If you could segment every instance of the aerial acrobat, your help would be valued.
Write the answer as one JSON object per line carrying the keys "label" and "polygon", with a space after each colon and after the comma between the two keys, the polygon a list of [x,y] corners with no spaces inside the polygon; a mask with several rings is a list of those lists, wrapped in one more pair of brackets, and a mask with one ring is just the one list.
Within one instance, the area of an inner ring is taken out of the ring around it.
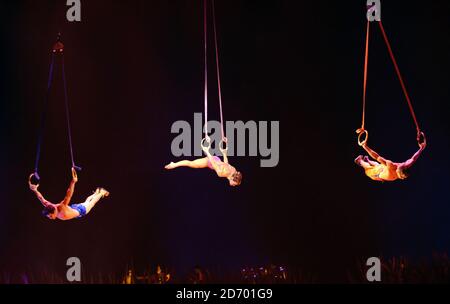
{"label": "aerial acrobat", "polygon": [[219,62],[217,38],[214,2],[214,0],[212,2],[214,34],[215,44],[216,65],[219,99],[222,138],[219,145],[223,157],[223,161],[217,156],[213,156],[210,151],[211,144],[211,140],[208,134],[208,123],[207,82],[207,14],[206,1],[204,1],[204,35],[205,61],[204,106],[205,125],[204,127],[205,137],[201,143],[202,149],[206,156],[192,161],[184,160],[177,162],[172,162],[164,167],[169,170],[181,167],[188,167],[197,169],[202,168],[208,168],[215,171],[218,176],[224,178],[228,179],[230,186],[236,186],[241,184],[242,178],[242,174],[229,164],[227,153],[228,147],[223,125],[223,121],[222,100],[220,78]]}
{"label": "aerial acrobat", "polygon": [[[35,194],[38,199],[44,206],[43,215],[50,219],[70,220],[76,218],[80,218],[88,214],[100,199],[109,196],[109,192],[103,188],[97,188],[94,193],[90,196],[82,204],[70,204],[75,189],[75,185],[78,181],[77,170],[82,170],[75,165],[72,142],[70,121],[69,116],[69,106],[65,73],[64,60],[64,46],[61,41],[60,33],[52,50],[51,62],[47,89],[47,93],[42,114],[41,123],[38,139],[35,167],[34,171],[29,177],[28,182],[30,190]],[[70,185],[64,198],[60,203],[55,204],[45,199],[43,195],[38,190],[40,179],[38,172],[45,121],[45,115],[49,97],[53,75],[53,71],[56,55],[61,55],[62,71],[65,99],[65,104],[67,125],[69,146],[70,150],[72,178]]]}
{"label": "aerial acrobat", "polygon": [[109,192],[102,188],[97,188],[94,193],[87,198],[82,204],[70,204],[75,189],[75,185],[78,181],[77,174],[75,168],[72,168],[72,179],[66,193],[66,195],[60,203],[56,204],[52,203],[45,199],[43,195],[38,191],[39,184],[33,184],[31,180],[34,174],[30,175],[29,184],[30,189],[37,197],[44,207],[42,214],[52,220],[58,219],[66,221],[76,218],[81,218],[87,215],[100,199],[109,196]]}
{"label": "aerial acrobat", "polygon": [[186,167],[198,169],[203,168],[208,168],[215,171],[218,176],[223,178],[227,178],[229,182],[230,186],[237,186],[241,184],[242,178],[242,174],[229,164],[226,149],[221,149],[223,156],[223,161],[217,156],[212,156],[209,150],[209,146],[206,147],[202,144],[202,148],[207,157],[201,158],[191,161],[187,160],[183,160],[176,162],[172,162],[164,167],[166,169],[171,170],[180,167]]}
{"label": "aerial acrobat", "polygon": [[425,135],[420,128],[410,99],[391,47],[383,26],[381,20],[377,21],[381,30],[385,42],[398,77],[416,127],[417,135],[416,139],[419,146],[418,151],[408,160],[404,162],[393,162],[382,157],[367,145],[368,137],[368,132],[365,128],[365,116],[366,94],[367,81],[368,61],[369,35],[370,23],[369,19],[367,24],[364,75],[363,98],[362,125],[357,131],[358,136],[358,143],[369,155],[373,160],[366,156],[359,155],[355,160],[355,163],[362,167],[365,171],[366,175],[373,180],[382,182],[387,181],[402,180],[408,177],[407,171],[417,160],[427,145]]}

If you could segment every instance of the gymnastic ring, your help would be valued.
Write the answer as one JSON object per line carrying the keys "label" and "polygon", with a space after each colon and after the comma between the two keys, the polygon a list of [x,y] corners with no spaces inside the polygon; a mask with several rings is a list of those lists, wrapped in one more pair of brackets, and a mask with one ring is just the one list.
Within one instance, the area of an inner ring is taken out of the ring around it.
{"label": "gymnastic ring", "polygon": [[[358,145],[361,146],[365,145],[367,143],[368,137],[368,131],[363,129],[359,131],[358,140]],[[365,136],[364,140],[361,140],[362,136],[362,135],[366,135]]]}
{"label": "gymnastic ring", "polygon": [[226,137],[223,137],[219,144],[219,148],[222,153],[223,154],[227,152],[228,150],[228,141]]}
{"label": "gymnastic ring", "polygon": [[[29,184],[30,184],[37,187],[39,186],[40,178],[37,172],[32,173],[29,177],[28,182],[29,180]],[[35,185],[32,181],[33,178],[35,178],[37,182]]]}
{"label": "gymnastic ring", "polygon": [[[209,136],[206,136],[206,137],[202,139],[201,144],[203,150],[210,150],[211,144],[211,140]],[[205,145],[206,144],[208,145]]]}
{"label": "gymnastic ring", "polygon": [[426,137],[424,133],[425,132],[419,131],[417,135],[417,140],[420,147],[422,144],[426,144]]}

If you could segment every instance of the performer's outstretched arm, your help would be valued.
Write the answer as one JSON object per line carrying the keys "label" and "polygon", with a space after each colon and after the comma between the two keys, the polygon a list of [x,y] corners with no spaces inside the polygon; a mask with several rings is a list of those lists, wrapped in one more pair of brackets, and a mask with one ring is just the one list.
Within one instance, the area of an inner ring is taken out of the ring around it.
{"label": "performer's outstretched arm", "polygon": [[417,160],[426,146],[426,143],[422,143],[424,144],[421,144],[419,149],[410,159],[405,162],[403,167],[407,169],[408,168],[412,166]]}
{"label": "performer's outstretched arm", "polygon": [[60,203],[64,205],[69,205],[70,202],[72,198],[74,191],[75,185],[78,180],[76,172],[74,168],[72,168],[72,179],[68,189],[66,193],[64,200]]}
{"label": "performer's outstretched arm", "polygon": [[[29,181],[29,186],[31,191],[33,191],[38,199],[43,205],[44,207],[48,207],[46,206],[51,205],[51,203],[45,199],[43,195],[38,191],[38,185],[35,185],[30,182],[32,181]],[[31,178],[33,176],[30,176],[30,180]]]}
{"label": "performer's outstretched arm", "polygon": [[220,151],[222,152],[223,158],[224,163],[228,164],[229,163],[227,155],[227,151],[225,150]]}
{"label": "performer's outstretched arm", "polygon": [[41,193],[37,190],[37,187],[34,191],[32,188],[32,190],[36,195],[38,199],[43,205],[45,207],[49,206],[50,204],[51,206],[51,203],[45,199]]}
{"label": "performer's outstretched arm", "polygon": [[72,180],[70,184],[68,189],[67,190],[66,195],[61,204],[65,205],[69,205],[70,202],[72,198],[74,191],[75,186],[75,182]]}
{"label": "performer's outstretched arm", "polygon": [[386,159],[385,159],[379,155],[379,154],[370,148],[365,144],[361,146],[364,148],[364,149],[369,155],[371,157],[375,160],[379,162],[380,163],[385,164],[387,163]]}

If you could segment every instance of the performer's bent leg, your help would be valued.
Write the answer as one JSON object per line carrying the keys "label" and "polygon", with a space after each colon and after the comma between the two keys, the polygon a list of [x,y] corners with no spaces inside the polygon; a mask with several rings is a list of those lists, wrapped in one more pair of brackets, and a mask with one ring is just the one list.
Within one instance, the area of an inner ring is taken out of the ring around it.
{"label": "performer's bent leg", "polygon": [[194,160],[195,161],[184,160],[174,163],[172,162],[164,168],[169,169],[174,169],[180,167],[188,167],[198,169],[203,168],[207,168],[208,166],[208,158],[206,157],[203,158]]}

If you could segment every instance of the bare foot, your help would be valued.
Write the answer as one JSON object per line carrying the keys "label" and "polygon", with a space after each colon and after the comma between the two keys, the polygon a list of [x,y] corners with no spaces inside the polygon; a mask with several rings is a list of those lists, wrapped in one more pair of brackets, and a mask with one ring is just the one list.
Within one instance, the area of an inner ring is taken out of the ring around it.
{"label": "bare foot", "polygon": [[101,196],[104,197],[108,197],[110,194],[107,190],[103,188],[99,188],[99,194],[103,195]]}
{"label": "bare foot", "polygon": [[164,169],[171,170],[169,169],[174,169],[175,168],[175,164],[172,162],[164,167],[166,168]]}
{"label": "bare foot", "polygon": [[362,157],[364,156],[360,155],[353,161],[357,164],[361,163],[359,162],[364,158]]}

